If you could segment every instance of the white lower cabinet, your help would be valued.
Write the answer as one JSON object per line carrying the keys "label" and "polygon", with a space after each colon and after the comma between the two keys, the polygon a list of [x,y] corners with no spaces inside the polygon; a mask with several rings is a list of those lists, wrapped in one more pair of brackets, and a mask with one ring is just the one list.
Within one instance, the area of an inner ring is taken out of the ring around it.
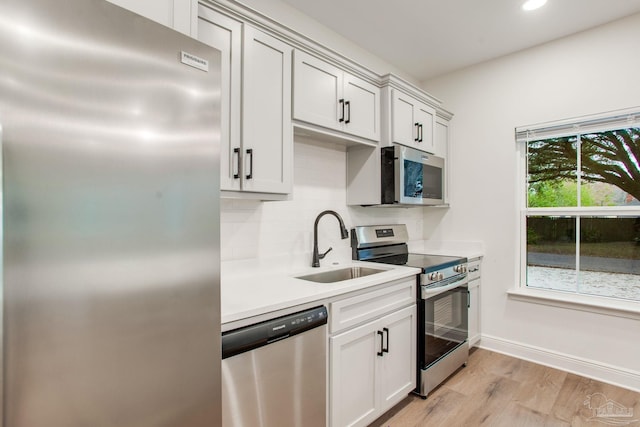
{"label": "white lower cabinet", "polygon": [[480,279],[476,279],[468,283],[469,300],[468,305],[468,328],[469,346],[472,347],[476,345],[480,340],[479,317],[479,308],[480,286]]}
{"label": "white lower cabinet", "polygon": [[[416,374],[416,306],[413,300],[410,305],[334,335],[329,338],[330,355],[329,366],[330,425],[334,427],[355,426],[366,426],[396,404],[415,388]],[[367,305],[370,310],[375,303],[382,307],[396,305],[400,300],[401,295],[415,295],[415,278],[396,286],[399,291],[391,293],[387,296],[373,293],[371,300],[354,299],[353,309]],[[400,291],[403,285],[406,292]],[[352,310],[344,310],[345,314]]]}
{"label": "white lower cabinet", "polygon": [[405,397],[415,388],[416,372],[416,331],[417,313],[416,306],[414,305],[384,317],[380,322],[383,332],[385,354],[378,359],[380,369],[379,400],[380,415]]}
{"label": "white lower cabinet", "polygon": [[479,258],[469,260],[468,265],[468,275],[469,279],[468,286],[468,338],[470,347],[477,345],[480,340],[481,335],[480,322],[480,300],[481,282],[480,273],[481,259]]}

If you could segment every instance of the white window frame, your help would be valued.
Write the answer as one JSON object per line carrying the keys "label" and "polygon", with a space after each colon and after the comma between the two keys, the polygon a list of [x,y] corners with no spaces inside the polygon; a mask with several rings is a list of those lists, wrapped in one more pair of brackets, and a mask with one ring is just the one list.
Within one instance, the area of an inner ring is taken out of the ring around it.
{"label": "white window frame", "polygon": [[[527,141],[571,135],[574,130],[576,135],[591,132],[596,132],[627,127],[640,127],[640,106],[636,108],[621,110],[594,115],[516,128],[516,142],[518,193],[516,198],[519,229],[516,245],[519,249],[519,264],[517,270],[516,286],[507,292],[511,299],[565,308],[640,320],[640,301],[625,300],[617,298],[584,294],[559,290],[528,287],[526,283],[527,267],[527,240],[526,227],[527,217],[532,215],[547,216],[573,216],[577,217],[598,216],[640,216],[640,207],[630,207],[624,206],[614,207],[538,208],[527,208]],[[576,262],[579,269],[579,256]]]}

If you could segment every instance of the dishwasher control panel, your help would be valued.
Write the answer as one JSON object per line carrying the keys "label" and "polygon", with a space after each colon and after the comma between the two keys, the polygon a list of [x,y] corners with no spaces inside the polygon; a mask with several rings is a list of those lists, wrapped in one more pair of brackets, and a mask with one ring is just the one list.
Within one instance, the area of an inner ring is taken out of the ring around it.
{"label": "dishwasher control panel", "polygon": [[230,331],[222,333],[222,359],[243,353],[304,332],[327,323],[328,313],[325,306],[321,306],[315,308],[287,315]]}

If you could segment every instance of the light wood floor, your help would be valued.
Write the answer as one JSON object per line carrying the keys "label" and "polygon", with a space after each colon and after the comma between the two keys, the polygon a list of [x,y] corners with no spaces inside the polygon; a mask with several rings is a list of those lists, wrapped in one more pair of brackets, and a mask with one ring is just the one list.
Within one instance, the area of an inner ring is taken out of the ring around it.
{"label": "light wood floor", "polygon": [[[473,349],[467,367],[460,369],[424,400],[416,396],[410,396],[371,425],[378,427],[430,427],[434,426],[453,427],[458,426],[471,427],[475,426],[506,427],[581,427],[600,427],[610,425],[640,427],[640,393],[635,392],[551,368],[481,349]],[[594,409],[608,403],[614,409],[617,403],[622,410],[633,411],[633,416],[609,419],[598,416]]]}

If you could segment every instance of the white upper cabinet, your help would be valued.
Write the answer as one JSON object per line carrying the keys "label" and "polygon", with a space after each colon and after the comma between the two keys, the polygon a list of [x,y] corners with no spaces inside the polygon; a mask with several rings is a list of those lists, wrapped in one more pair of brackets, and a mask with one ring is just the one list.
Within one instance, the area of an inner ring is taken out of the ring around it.
{"label": "white upper cabinet", "polygon": [[197,23],[197,18],[198,0],[108,0],[108,1],[126,9],[188,35],[195,35]]}
{"label": "white upper cabinet", "polygon": [[240,149],[241,82],[242,70],[242,23],[205,7],[200,5],[198,27],[198,39],[203,42],[221,51],[221,139],[222,143],[220,148],[221,190],[241,190],[240,167],[241,156]]}
{"label": "white upper cabinet", "polygon": [[341,123],[343,102],[338,102],[342,97],[343,75],[342,70],[316,58],[299,51],[294,51],[294,103],[293,118],[332,129],[341,130]]}
{"label": "white upper cabinet", "polygon": [[198,39],[220,50],[222,54],[221,121],[221,188],[223,197],[231,194],[263,199],[281,199],[292,190],[293,160],[293,133],[291,119],[291,84],[292,48],[276,38],[226,15],[201,5],[199,9]]}
{"label": "white upper cabinet", "polygon": [[448,120],[437,117],[435,124],[436,128],[435,133],[434,154],[441,157],[446,158],[448,157],[449,136],[450,130],[450,124]]}
{"label": "white upper cabinet", "polygon": [[293,118],[297,120],[321,127],[378,142],[380,138],[380,89],[372,84],[324,61],[296,49],[294,56]]}
{"label": "white upper cabinet", "polygon": [[380,89],[362,79],[344,72],[343,86],[344,90],[343,94],[345,101],[346,115],[344,128],[346,132],[358,136],[376,141],[380,141]]}
{"label": "white upper cabinet", "polygon": [[391,142],[401,144],[434,154],[435,134],[435,120],[436,114],[435,109],[406,94],[396,90],[392,90],[391,99]]}
{"label": "white upper cabinet", "polygon": [[244,43],[242,127],[242,147],[244,154],[243,190],[255,192],[274,193],[291,193],[293,186],[293,131],[291,117],[291,78],[292,48],[278,39],[251,27],[244,25]]}

